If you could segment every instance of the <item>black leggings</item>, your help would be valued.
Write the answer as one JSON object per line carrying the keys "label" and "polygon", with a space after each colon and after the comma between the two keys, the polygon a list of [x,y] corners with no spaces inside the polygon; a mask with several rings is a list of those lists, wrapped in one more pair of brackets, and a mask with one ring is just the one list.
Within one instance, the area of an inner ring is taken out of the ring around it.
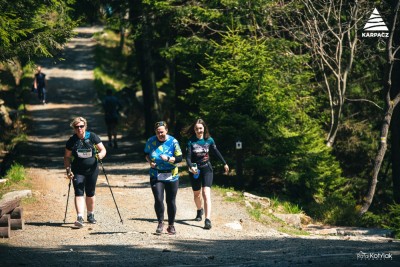
{"label": "black leggings", "polygon": [[166,182],[154,180],[152,179],[150,182],[155,202],[154,206],[157,218],[159,223],[164,221],[164,189],[166,193],[167,212],[168,214],[168,221],[169,225],[174,225],[175,218],[176,212],[176,197],[179,185],[179,180],[172,182]]}
{"label": "black leggings", "polygon": [[99,171],[98,167],[96,167],[93,173],[87,175],[79,174],[74,174],[73,183],[74,188],[75,192],[75,196],[84,196],[84,192],[85,192],[87,197],[93,197],[95,194],[95,190]]}

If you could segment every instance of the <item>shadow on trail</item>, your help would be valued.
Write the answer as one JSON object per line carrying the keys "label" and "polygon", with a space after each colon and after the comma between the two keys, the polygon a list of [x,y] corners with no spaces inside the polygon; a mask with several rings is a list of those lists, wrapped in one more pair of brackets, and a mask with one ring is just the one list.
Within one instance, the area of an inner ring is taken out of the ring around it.
{"label": "shadow on trail", "polygon": [[[200,223],[194,220],[196,219],[187,219],[185,220],[176,220],[175,223],[189,226],[194,227],[201,228],[205,228],[202,226],[197,224]],[[195,224],[191,223],[188,222],[196,222]]]}
{"label": "shadow on trail", "polygon": [[[106,174],[109,175],[126,175],[124,176],[131,175],[147,175],[149,171],[148,169],[114,169],[108,168],[111,166],[107,166],[106,163],[103,162]],[[118,161],[119,164],[122,161]],[[102,170],[101,173],[102,174],[103,174]],[[101,166],[100,167],[101,169]]]}
{"label": "shadow on trail", "polygon": [[80,46],[79,42],[87,42],[87,40],[82,40],[74,39],[73,42],[74,45],[72,45],[58,55],[59,61],[51,60],[53,61],[48,60],[41,62],[42,65],[46,65],[46,69],[50,69],[61,68],[69,70],[76,70],[74,71],[83,70],[94,70],[93,54],[92,52],[93,46],[89,46],[85,44]]}
{"label": "shadow on trail", "polygon": [[141,221],[145,222],[156,223],[157,221],[157,219],[151,218],[140,218],[136,217],[134,218],[128,218],[128,220],[133,221]]}
{"label": "shadow on trail", "polygon": [[[37,226],[43,226],[56,227],[67,228],[71,228],[71,225],[73,225],[73,223],[64,223],[46,222],[42,223],[36,222],[25,222],[26,225]],[[68,224],[71,224],[69,227]]]}
{"label": "shadow on trail", "polygon": [[[154,248],[144,248],[140,244],[113,245],[118,242],[118,235],[135,235],[140,234],[147,237],[148,233],[128,232],[120,232],[106,232],[92,233],[93,238],[97,235],[109,235],[109,244],[86,246],[74,245],[62,246],[52,249],[17,247],[12,247],[0,244],[1,259],[3,266],[16,266],[20,265],[29,266],[157,266],[248,266],[358,266],[399,266],[400,258],[398,244],[392,243],[377,243],[373,246],[369,243],[358,241],[297,239],[297,238],[276,239],[220,240],[179,240],[179,233],[175,236],[162,235],[158,238],[154,237]],[[376,260],[356,259],[360,253],[383,253],[393,253],[391,258]],[[165,249],[165,243],[173,243],[173,249]],[[317,253],[322,249],[326,249],[324,253]],[[21,255],[29,255],[29,257],[21,257]]]}
{"label": "shadow on trail", "polygon": [[121,186],[109,185],[111,186],[104,184],[99,184],[95,187],[101,188],[99,187],[108,187],[122,189],[137,189],[150,188],[150,186],[145,184],[140,185],[136,185],[128,186],[127,185]]}
{"label": "shadow on trail", "polygon": [[[76,77],[77,78],[63,77],[52,77],[48,79],[48,84],[49,84],[47,92],[48,102],[55,104],[74,104],[79,103],[89,105],[96,99],[90,94],[88,98],[87,87],[92,86],[93,80],[89,79]],[[49,114],[51,111],[49,108]],[[79,112],[76,109],[75,112]]]}
{"label": "shadow on trail", "polygon": [[124,231],[126,232],[91,232],[90,235],[105,235],[120,234],[125,234],[129,232]]}

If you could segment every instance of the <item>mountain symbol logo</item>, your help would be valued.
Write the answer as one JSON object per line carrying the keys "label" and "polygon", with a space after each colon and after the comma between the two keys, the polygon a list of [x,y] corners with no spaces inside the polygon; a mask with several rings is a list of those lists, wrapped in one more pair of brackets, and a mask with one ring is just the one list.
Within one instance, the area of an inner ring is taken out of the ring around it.
{"label": "mountain symbol logo", "polygon": [[382,18],[379,13],[377,9],[375,8],[372,13],[370,17],[364,27],[364,31],[388,31],[388,29]]}

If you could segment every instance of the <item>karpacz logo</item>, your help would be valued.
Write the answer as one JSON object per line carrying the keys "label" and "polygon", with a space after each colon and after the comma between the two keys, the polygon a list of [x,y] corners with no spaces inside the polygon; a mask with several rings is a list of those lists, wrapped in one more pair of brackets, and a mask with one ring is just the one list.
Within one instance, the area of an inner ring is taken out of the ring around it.
{"label": "karpacz logo", "polygon": [[377,37],[388,38],[389,36],[388,29],[377,9],[375,8],[372,13],[370,17],[364,27],[364,31],[368,31],[362,33],[362,37]]}

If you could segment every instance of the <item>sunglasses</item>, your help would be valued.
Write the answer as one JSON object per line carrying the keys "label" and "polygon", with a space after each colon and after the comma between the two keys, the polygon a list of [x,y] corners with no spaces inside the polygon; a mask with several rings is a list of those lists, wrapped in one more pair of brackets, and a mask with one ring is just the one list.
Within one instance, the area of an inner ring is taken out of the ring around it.
{"label": "sunglasses", "polygon": [[85,127],[85,125],[78,125],[73,127],[76,129],[80,128],[81,129]]}
{"label": "sunglasses", "polygon": [[156,129],[161,126],[165,126],[166,128],[167,124],[165,121],[158,121],[160,122],[156,122],[154,126],[154,129]]}

